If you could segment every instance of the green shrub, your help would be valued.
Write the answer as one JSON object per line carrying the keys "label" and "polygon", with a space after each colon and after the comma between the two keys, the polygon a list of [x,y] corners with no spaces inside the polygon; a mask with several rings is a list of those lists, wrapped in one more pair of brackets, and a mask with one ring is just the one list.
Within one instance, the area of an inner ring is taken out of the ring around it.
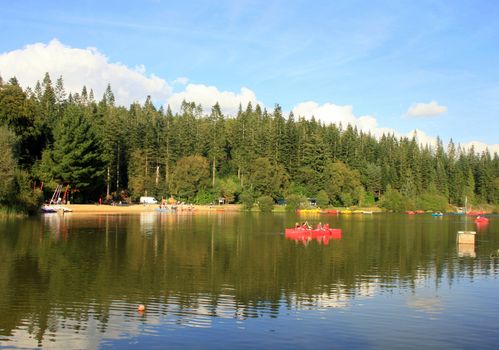
{"label": "green shrub", "polygon": [[388,210],[392,211],[396,211],[400,212],[406,210],[406,203],[404,198],[401,193],[394,189],[388,186],[386,192],[382,197],[380,201],[380,206]]}
{"label": "green shrub", "polygon": [[34,190],[31,186],[31,181],[27,173],[21,170],[14,170],[14,173],[10,197],[3,201],[2,216],[9,216],[14,215],[14,216],[26,214],[30,215],[37,214],[43,202],[43,192],[39,189]]}
{"label": "green shrub", "polygon": [[289,195],[294,194],[305,195],[307,194],[307,190],[303,184],[298,184],[294,182],[291,182],[288,187],[287,190],[287,194]]}
{"label": "green shrub", "polygon": [[435,193],[425,193],[421,195],[418,201],[418,207],[424,210],[439,211],[446,211],[448,205],[447,198],[443,195]]}
{"label": "green shrub", "polygon": [[316,197],[317,203],[320,207],[324,208],[328,206],[330,201],[330,199],[326,191],[325,190],[321,190],[317,193]]}
{"label": "green shrub", "polygon": [[245,210],[251,210],[253,206],[255,201],[254,198],[253,193],[249,191],[243,191],[239,197],[240,202],[242,203],[244,211]]}
{"label": "green shrub", "polygon": [[297,194],[291,194],[286,197],[286,211],[294,211],[299,208],[301,207],[302,203],[306,203],[306,199],[303,195]]}
{"label": "green shrub", "polygon": [[241,192],[241,186],[239,180],[235,176],[217,180],[216,188],[216,192],[219,196],[224,198],[227,203],[234,203],[236,196]]}
{"label": "green shrub", "polygon": [[350,193],[345,192],[340,194],[340,200],[343,205],[344,206],[348,207],[354,204],[352,196]]}
{"label": "green shrub", "polygon": [[31,191],[23,191],[18,195],[19,203],[19,209],[24,212],[30,215],[34,215],[34,214],[38,213],[43,202],[43,193],[39,188],[34,191],[30,190]]}
{"label": "green shrub", "polygon": [[204,189],[201,189],[196,195],[194,202],[197,204],[204,205],[214,203],[216,199],[216,195]]}
{"label": "green shrub", "polygon": [[261,212],[271,212],[273,208],[274,204],[274,201],[272,197],[268,196],[259,196],[257,200],[259,208]]}
{"label": "green shrub", "polygon": [[363,198],[362,205],[365,207],[371,207],[375,205],[375,198],[373,193],[371,192],[366,192],[364,195],[364,200]]}

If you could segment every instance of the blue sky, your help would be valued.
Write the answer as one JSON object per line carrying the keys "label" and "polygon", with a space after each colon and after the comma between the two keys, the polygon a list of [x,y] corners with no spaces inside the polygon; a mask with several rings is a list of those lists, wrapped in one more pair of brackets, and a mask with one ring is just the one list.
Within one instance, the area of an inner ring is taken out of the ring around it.
{"label": "blue sky", "polygon": [[[12,74],[21,75],[21,84],[30,85],[35,76],[40,80],[46,70],[54,76],[62,73],[70,88],[79,79],[98,92],[110,81],[124,103],[150,95],[159,103],[175,103],[181,98],[198,98],[207,105],[214,100],[226,101],[228,114],[238,101],[256,100],[271,110],[276,102],[286,110],[313,114],[326,121],[351,121],[360,127],[393,130],[402,136],[416,129],[430,138],[440,136],[446,143],[451,138],[463,144],[478,141],[491,145],[499,145],[499,1],[184,1],[176,2],[158,1],[49,1],[4,2],[0,14],[0,74],[5,79]],[[38,57],[43,64],[33,64],[33,57]],[[44,44],[36,50],[26,46]],[[77,49],[85,50],[79,59]],[[338,113],[339,117],[329,117],[330,113]],[[100,63],[89,63],[97,57]]]}

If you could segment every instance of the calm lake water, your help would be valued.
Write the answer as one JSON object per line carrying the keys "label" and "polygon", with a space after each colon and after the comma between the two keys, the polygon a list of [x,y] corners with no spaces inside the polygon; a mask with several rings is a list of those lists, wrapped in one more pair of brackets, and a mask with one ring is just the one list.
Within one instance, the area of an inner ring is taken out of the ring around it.
{"label": "calm lake water", "polygon": [[[311,223],[323,222],[344,230],[341,238],[325,242],[289,240],[283,236],[284,229],[305,218],[289,214],[269,214],[221,213],[188,214],[148,213],[132,215],[48,215],[33,219],[0,221],[0,348],[164,348],[231,349],[235,348],[384,349],[390,348],[405,349],[498,349],[499,342],[499,217],[492,218],[487,226],[477,228],[474,223],[468,221],[468,227],[477,231],[476,244],[471,247],[458,247],[455,234],[465,226],[464,217],[391,214],[336,216],[319,215],[305,217]],[[143,313],[137,311],[139,303],[147,308]]]}

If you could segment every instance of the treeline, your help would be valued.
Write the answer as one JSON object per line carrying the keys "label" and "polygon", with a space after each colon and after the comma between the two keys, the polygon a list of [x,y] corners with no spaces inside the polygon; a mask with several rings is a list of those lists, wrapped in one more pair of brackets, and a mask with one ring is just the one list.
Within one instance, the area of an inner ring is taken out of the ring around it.
{"label": "treeline", "polygon": [[0,120],[1,174],[0,201],[5,205],[18,201],[19,194],[33,189],[31,184],[43,184],[47,195],[59,183],[69,184],[72,189],[70,199],[77,202],[97,201],[100,197],[115,200],[150,195],[158,198],[170,196],[189,202],[209,203],[223,196],[227,202],[244,202],[251,204],[257,197],[266,196],[276,201],[284,197],[295,203],[297,198],[315,197],[323,205],[347,206],[380,204],[390,209],[399,210],[420,206],[462,205],[466,196],[471,203],[499,203],[499,157],[488,152],[477,153],[472,149],[464,150],[450,141],[446,149],[439,139],[436,147],[420,146],[415,138],[398,138],[393,135],[384,135],[378,139],[349,125],[324,124],[314,119],[308,120],[292,115],[284,116],[278,104],[272,111],[250,104],[241,106],[236,116],[224,116],[216,103],[207,115],[196,102],[183,102],[179,113],[173,113],[170,108],[156,108],[148,96],[144,104],[134,103],[127,107],[117,106],[110,85],[99,101],[95,99],[93,91],[83,87],[81,93],[65,93],[62,76],[53,84],[48,73],[34,88],[22,89],[14,77],[7,82],[0,80]]}

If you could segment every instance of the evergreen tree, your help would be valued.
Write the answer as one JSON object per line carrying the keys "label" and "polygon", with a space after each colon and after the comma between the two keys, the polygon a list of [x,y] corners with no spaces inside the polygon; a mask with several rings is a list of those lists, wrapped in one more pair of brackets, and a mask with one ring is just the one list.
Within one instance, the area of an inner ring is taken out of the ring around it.
{"label": "evergreen tree", "polygon": [[194,199],[199,192],[206,189],[209,180],[209,164],[207,158],[200,156],[190,156],[179,159],[173,174],[175,183],[176,192],[180,198],[190,201]]}
{"label": "evergreen tree", "polygon": [[42,93],[41,99],[42,109],[45,117],[49,122],[53,123],[55,109],[56,97],[48,71],[45,75],[41,85]]}
{"label": "evergreen tree", "polygon": [[5,84],[0,87],[0,126],[5,124],[17,137],[15,148],[15,156],[19,164],[22,168],[29,169],[38,156],[41,154],[41,147],[44,143],[40,143],[40,131],[35,123],[35,119],[33,101],[28,99],[22,88],[19,85]]}
{"label": "evergreen tree", "polygon": [[368,163],[365,168],[361,169],[361,179],[364,186],[368,192],[373,194],[375,197],[379,197],[382,189],[382,170],[380,166],[372,163]]}
{"label": "evergreen tree", "polygon": [[283,196],[284,188],[287,182],[287,177],[283,168],[282,165],[274,164],[267,158],[262,157],[255,160],[249,180],[252,188],[256,196],[269,195],[276,199]]}
{"label": "evergreen tree", "polygon": [[54,130],[54,143],[52,148],[45,151],[43,155],[41,168],[42,172],[39,175],[41,179],[47,182],[54,181],[70,184],[72,188],[78,190],[83,198],[87,199],[95,195],[92,191],[98,189],[103,182],[103,168],[104,164],[101,157],[102,149],[95,132],[84,115],[84,110],[79,106],[73,104],[68,106],[65,110],[61,121],[56,126]]}
{"label": "evergreen tree", "polygon": [[4,126],[0,126],[0,204],[6,204],[10,202],[14,195],[15,191],[14,192],[15,170],[16,164],[13,153],[14,135]]}
{"label": "evergreen tree", "polygon": [[447,161],[442,142],[438,137],[437,139],[437,146],[435,158],[435,170],[436,176],[435,180],[436,188],[440,193],[447,197],[448,197],[449,193],[448,186],[448,178],[446,169],[446,165]]}
{"label": "evergreen tree", "polygon": [[217,162],[224,158],[225,135],[224,124],[224,118],[221,111],[220,107],[217,102],[212,108],[211,114],[208,119],[208,131],[207,140],[208,158],[210,159],[212,172],[212,187],[215,187],[216,174],[217,170]]}
{"label": "evergreen tree", "polygon": [[[397,138],[392,134],[383,135],[378,139],[349,125],[324,124],[314,118],[308,120],[291,114],[285,119],[278,104],[271,113],[257,105],[240,106],[236,118],[223,117],[221,106],[215,103],[209,115],[204,115],[199,103],[183,101],[179,114],[173,114],[170,108],[157,110],[148,96],[144,104],[134,103],[128,107],[116,106],[115,97],[109,83],[100,103],[95,102],[91,87],[83,86],[80,92],[66,95],[62,75],[57,80],[54,88],[48,73],[34,87],[23,90],[15,78],[0,83],[0,124],[15,133],[13,160],[26,172],[16,177],[16,184],[26,183],[30,171],[49,182],[71,181],[79,186],[86,198],[99,197],[103,188],[109,195],[130,189],[135,197],[147,193],[158,196],[178,192],[185,198],[206,201],[219,195],[232,202],[239,195],[246,198],[271,195],[274,199],[291,194],[315,196],[323,189],[333,203],[345,205],[371,203],[391,189],[390,197],[402,196],[404,207],[417,204],[435,207],[443,198],[451,204],[462,205],[465,197],[474,202],[498,203],[499,158],[487,151],[478,155],[474,149],[464,150],[450,141],[446,152],[439,138],[435,148],[418,145],[416,136]],[[187,174],[186,165],[194,166],[193,159],[207,161],[212,174],[196,184],[185,184],[177,177]],[[80,135],[71,142],[69,134]]]}
{"label": "evergreen tree", "polygon": [[345,164],[339,161],[335,162],[330,162],[326,167],[326,180],[325,189],[333,204],[338,205],[350,206],[350,205],[358,203],[359,199],[359,188],[361,187],[359,171],[351,169]]}

